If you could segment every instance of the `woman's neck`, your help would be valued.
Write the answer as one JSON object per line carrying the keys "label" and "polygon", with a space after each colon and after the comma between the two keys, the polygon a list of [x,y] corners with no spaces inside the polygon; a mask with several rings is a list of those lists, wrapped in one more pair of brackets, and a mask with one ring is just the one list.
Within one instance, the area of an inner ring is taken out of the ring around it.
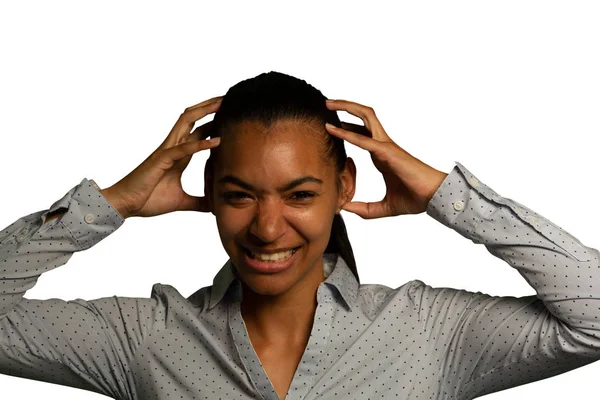
{"label": "woman's neck", "polygon": [[255,340],[259,340],[264,343],[275,344],[306,344],[311,331],[317,304],[317,291],[319,286],[325,279],[321,262],[320,265],[315,266],[314,270],[293,288],[286,292],[277,296],[269,295],[262,295],[255,292],[242,282],[243,293],[241,307],[242,316],[249,333],[253,335]]}

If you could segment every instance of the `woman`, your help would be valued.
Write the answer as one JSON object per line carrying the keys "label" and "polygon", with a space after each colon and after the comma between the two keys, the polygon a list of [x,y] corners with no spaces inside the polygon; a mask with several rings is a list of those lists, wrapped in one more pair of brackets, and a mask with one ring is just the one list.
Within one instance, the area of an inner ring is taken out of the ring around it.
{"label": "woman", "polygon": [[[498,195],[459,163],[446,175],[407,153],[388,136],[371,108],[345,100],[326,101],[322,93],[304,81],[273,71],[236,84],[222,97],[215,97],[185,110],[163,143],[134,171],[109,188],[100,189],[93,180],[85,179],[49,208],[19,219],[1,232],[0,253],[0,373],[68,385],[122,399],[338,399],[469,399],[561,373],[599,360],[600,276],[598,253],[527,207]],[[88,249],[121,226],[126,218],[155,216],[179,210],[195,210],[215,214],[221,240],[229,258],[210,285],[185,298],[171,285],[154,284],[151,298],[110,297],[92,300],[33,300],[22,297],[42,273],[65,264],[74,252]],[[424,212],[474,242],[479,243],[520,272],[538,296],[500,297],[448,288],[434,288],[416,279],[397,288],[361,284],[341,214],[342,209],[370,219]],[[344,151],[344,140],[370,152],[374,164],[383,176],[388,191],[379,203],[353,202],[357,168]],[[183,191],[180,178],[194,153],[210,149],[205,169],[205,197],[193,197]],[[335,111],[344,110],[362,119],[364,128],[340,122]],[[190,133],[195,121],[215,112],[214,120]]]}

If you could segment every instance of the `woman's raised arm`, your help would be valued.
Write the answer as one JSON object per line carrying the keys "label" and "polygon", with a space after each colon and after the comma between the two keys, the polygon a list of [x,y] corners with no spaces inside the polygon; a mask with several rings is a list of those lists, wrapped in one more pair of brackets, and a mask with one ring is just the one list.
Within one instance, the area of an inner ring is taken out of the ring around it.
{"label": "woman's raised arm", "polygon": [[114,185],[102,190],[91,180],[84,179],[48,209],[27,215],[0,231],[0,373],[75,387],[121,399],[135,397],[134,378],[130,373],[129,366],[137,350],[153,329],[158,316],[164,316],[164,304],[157,295],[150,298],[109,297],[91,300],[76,299],[67,301],[60,299],[37,300],[24,298],[25,293],[34,286],[41,274],[65,264],[75,252],[90,248],[121,226],[126,218],[134,216],[148,217],[180,210],[208,211],[205,198],[187,195],[181,187],[181,176],[195,152],[216,147],[219,143],[205,140],[208,129],[202,129],[205,125],[190,133],[194,122],[219,108],[218,98],[213,98],[185,110],[161,145],[133,171]]}
{"label": "woman's raised arm", "polygon": [[[427,214],[477,244],[483,244],[491,254],[503,260],[518,271],[538,294],[524,297],[496,296],[443,287],[435,288],[417,280],[410,292],[427,338],[440,353],[441,381],[450,399],[470,399],[560,374],[596,361],[600,359],[600,255],[597,249],[585,246],[579,240],[541,215],[513,200],[501,196],[474,176],[461,163],[457,164],[428,204]],[[490,277],[481,265],[482,276]]]}
{"label": "woman's raised arm", "polygon": [[[104,394],[113,398],[129,398],[131,380],[128,376],[128,365],[138,347],[152,329],[159,300],[155,298],[138,298],[108,297],[89,301],[80,299],[67,301],[60,299],[37,300],[24,298],[25,293],[35,285],[40,275],[65,264],[74,253],[90,248],[119,228],[124,220],[98,190],[93,181],[84,179],[47,210],[36,212],[21,218],[0,231],[0,373],[64,385]],[[46,214],[60,210],[65,211],[60,218],[43,223]]]}

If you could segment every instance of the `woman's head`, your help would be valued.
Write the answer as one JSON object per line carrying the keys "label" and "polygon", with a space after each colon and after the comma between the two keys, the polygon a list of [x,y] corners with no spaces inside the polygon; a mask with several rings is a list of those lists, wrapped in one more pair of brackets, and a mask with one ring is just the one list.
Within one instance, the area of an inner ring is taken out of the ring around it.
{"label": "woman's head", "polygon": [[[205,192],[217,221],[220,238],[242,281],[256,293],[274,295],[283,293],[303,282],[321,282],[323,275],[322,257],[324,252],[339,252],[358,280],[355,260],[340,211],[343,204],[350,201],[354,194],[356,171],[352,159],[346,156],[343,140],[325,132],[325,121],[339,127],[341,123],[335,111],[328,109],[325,104],[325,95],[304,81],[282,73],[268,72],[240,82],[229,89],[213,119],[211,137],[221,137],[221,144],[212,150],[205,166]],[[296,248],[300,247],[290,268],[275,274],[258,273],[245,262],[245,249],[249,248],[258,252],[262,249]],[[282,189],[287,183],[306,176],[316,178],[287,189]]]}

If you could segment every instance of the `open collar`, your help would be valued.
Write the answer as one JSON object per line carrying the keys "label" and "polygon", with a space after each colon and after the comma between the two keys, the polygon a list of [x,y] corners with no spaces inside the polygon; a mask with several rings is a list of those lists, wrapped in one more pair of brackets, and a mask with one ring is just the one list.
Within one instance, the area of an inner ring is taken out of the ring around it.
{"label": "open collar", "polygon": [[[326,278],[324,283],[336,288],[345,304],[346,308],[351,308],[354,304],[358,295],[359,283],[345,261],[339,253],[323,253],[323,267]],[[235,271],[235,267],[230,259],[227,261],[214,277],[210,295],[209,309],[213,308],[222,300],[232,284],[236,284],[237,290],[241,290],[241,285]]]}

